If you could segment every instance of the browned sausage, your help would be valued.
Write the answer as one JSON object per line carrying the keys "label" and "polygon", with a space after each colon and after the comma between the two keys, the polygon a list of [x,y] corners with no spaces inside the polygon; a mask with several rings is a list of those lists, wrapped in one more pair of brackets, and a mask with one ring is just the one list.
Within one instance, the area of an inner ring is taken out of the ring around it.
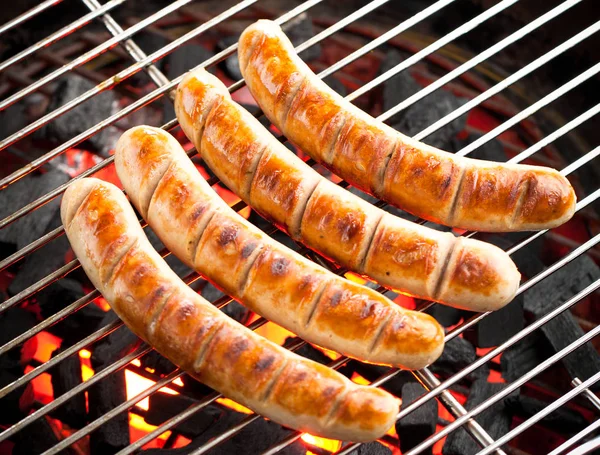
{"label": "browned sausage", "polygon": [[331,369],[298,356],[263,338],[227,317],[183,283],[150,245],[131,207],[122,192],[113,185],[96,179],[82,179],[71,184],[63,197],[61,215],[69,241],[87,275],[108,301],[113,309],[132,331],[194,377],[228,397],[275,421],[292,428],[333,439],[367,441],[380,437],[392,426],[398,411],[397,400],[386,392],[375,388],[357,385]]}
{"label": "browned sausage", "polygon": [[184,262],[254,311],[293,332],[310,342],[360,360],[414,369],[421,368],[434,361],[443,349],[444,332],[434,319],[425,314],[403,309],[375,291],[337,276],[275,241],[230,209],[202,177],[177,141],[163,130],[150,127],[136,127],[124,133],[117,144],[115,162],[118,175],[129,197],[167,247]]}
{"label": "browned sausage", "polygon": [[379,209],[322,177],[279,142],[251,115],[233,101],[224,85],[203,69],[187,74],[178,87],[175,102],[176,111],[181,127],[192,140],[205,161],[223,182],[256,210],[286,231],[295,239],[350,269],[370,277],[388,287],[416,296],[475,311],[496,310],[512,300],[520,280],[520,275],[510,257],[497,247],[472,239],[460,238],[405,221]]}
{"label": "browned sausage", "polygon": [[239,39],[240,69],[251,92],[267,116],[286,136],[314,159],[357,187],[422,218],[439,223],[473,230],[496,231],[512,231],[533,230],[555,227],[568,221],[574,213],[576,199],[574,191],[567,179],[553,169],[544,167],[488,162],[453,155],[414,140],[394,130],[355,107],[322,82],[296,54],[291,43],[276,23],[261,19],[246,29]]}

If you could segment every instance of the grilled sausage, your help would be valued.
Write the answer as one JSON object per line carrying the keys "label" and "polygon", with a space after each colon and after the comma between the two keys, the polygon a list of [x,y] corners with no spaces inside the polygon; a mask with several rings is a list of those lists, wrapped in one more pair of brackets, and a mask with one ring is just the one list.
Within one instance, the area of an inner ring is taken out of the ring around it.
{"label": "grilled sausage", "polygon": [[555,227],[568,221],[574,213],[576,199],[574,191],[567,179],[553,169],[535,166],[496,163],[455,156],[407,137],[368,115],[345,100],[320,80],[296,54],[291,43],[276,23],[261,19],[247,28],[239,39],[239,59],[241,71],[252,94],[268,118],[293,142],[314,159],[362,190],[427,220],[473,230],[496,231],[512,231],[535,230]]}
{"label": "grilled sausage", "polygon": [[183,283],[150,245],[131,207],[122,192],[113,185],[96,179],[82,179],[70,185],[62,200],[61,215],[68,238],[87,275],[108,301],[112,308],[133,332],[195,378],[234,400],[275,421],[298,430],[334,439],[366,441],[382,436],[392,425],[398,410],[397,399],[379,389],[357,385],[335,371],[297,355],[263,338],[226,316]]}
{"label": "grilled sausage", "polygon": [[297,334],[309,342],[361,360],[411,369],[421,368],[435,360],[443,349],[443,329],[428,315],[403,309],[375,291],[344,279],[315,264],[272,239],[228,207],[202,177],[177,141],[163,130],[150,127],[136,127],[125,132],[117,143],[115,161],[118,175],[132,201],[167,247],[184,262],[229,294],[257,313]]}
{"label": "grilled sausage", "polygon": [[327,180],[306,164],[279,142],[251,115],[232,100],[225,86],[216,78],[203,69],[187,74],[177,89],[175,104],[179,123],[213,171],[225,184],[255,209],[298,240],[346,267],[374,279],[383,285],[416,296],[474,311],[496,310],[512,300],[519,283],[520,275],[510,257],[497,247],[472,239],[460,238],[408,222],[383,211]]}

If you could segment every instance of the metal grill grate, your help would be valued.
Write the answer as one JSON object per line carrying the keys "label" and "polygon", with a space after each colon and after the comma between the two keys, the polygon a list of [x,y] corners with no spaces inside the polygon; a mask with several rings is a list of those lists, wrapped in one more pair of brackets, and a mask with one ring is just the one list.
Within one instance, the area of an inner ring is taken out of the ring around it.
{"label": "metal grill grate", "polygon": [[[9,71],[18,63],[94,20],[101,20],[112,37],[64,65],[58,67],[38,80],[25,82],[24,86],[0,102],[0,111],[41,90],[51,82],[120,45],[134,63],[81,95],[1,141],[0,151],[12,146],[61,115],[100,93],[114,88],[140,70],[145,70],[157,88],[101,122],[0,180],[2,190],[104,129],[170,92],[181,81],[181,75],[171,81],[153,64],[183,44],[209,31],[233,16],[257,6],[259,0],[243,0],[153,53],[147,56],[135,42],[134,34],[190,4],[193,0],[178,0],[125,30],[109,14],[126,0],[111,0],[102,5],[96,0],[80,0],[91,11],[71,24],[0,64],[0,71]],[[428,400],[438,399],[456,419],[407,453],[419,454],[458,428],[464,428],[482,448],[480,454],[505,453],[500,447],[579,394],[587,396],[597,408],[599,400],[588,389],[600,379],[600,372],[584,381],[574,380],[574,388],[537,414],[521,423],[496,441],[473,418],[600,333],[600,327],[594,327],[581,338],[556,353],[498,393],[468,412],[448,390],[472,372],[527,336],[561,313],[568,310],[600,287],[600,280],[595,282],[553,311],[479,358],[472,364],[442,382],[427,369],[412,373],[429,391],[410,405],[402,407],[397,419],[404,418]],[[486,50],[473,57],[381,115],[379,119],[386,120],[479,65],[510,45],[526,37],[584,0],[566,0]],[[599,20],[476,96],[460,107],[417,134],[415,138],[421,140],[496,95],[594,34],[600,29]],[[486,21],[514,5],[519,0],[501,0],[488,9],[348,95],[347,100],[355,100],[395,75],[411,67]],[[507,120],[457,153],[464,156],[518,124],[600,72],[600,62],[585,71]],[[152,349],[147,346],[141,346],[70,391],[32,413],[0,434],[0,443],[83,391]],[[458,0],[439,0],[319,73],[321,78],[331,75]],[[52,454],[59,452],[185,373],[177,369],[144,391],[73,434],[45,453]],[[0,390],[0,399],[48,370],[63,360],[122,326],[119,320],[91,334]],[[74,313],[100,296],[95,290],[75,302],[67,303],[62,310],[0,347],[0,357],[40,332]],[[516,155],[509,161],[516,163],[525,160],[595,116],[600,110],[599,103]],[[297,47],[301,51],[319,43],[384,5],[389,0],[373,0]],[[78,261],[74,260],[0,304],[0,314],[32,297],[40,290],[80,267]],[[216,393],[203,399],[120,452],[124,454],[132,453],[219,398]],[[522,284],[517,293],[523,293],[599,243],[600,235],[595,235],[543,271]],[[65,233],[60,226],[0,262],[0,272]],[[0,221],[0,230],[62,194],[70,183],[65,183]],[[250,415],[239,423],[191,453],[198,454],[207,452],[261,417]],[[0,35],[38,15],[42,15],[61,1],[47,0],[28,12],[0,27]],[[553,454],[565,453],[600,427],[597,421],[554,450]],[[568,175],[585,166],[600,154],[598,147],[565,166],[561,172]],[[283,25],[324,0],[308,0],[278,18],[277,22]],[[486,313],[473,316],[447,333],[447,342],[488,317]],[[205,67],[216,64],[235,52],[238,45],[232,45],[199,65]],[[300,438],[301,433],[294,433],[263,453],[275,454]],[[87,177],[113,164],[112,156],[91,167],[76,178]],[[507,251],[511,255],[549,231],[542,231],[530,235]],[[581,211],[600,197],[600,188],[578,201],[577,212]],[[399,370],[392,369],[371,384],[380,387],[398,374]],[[350,454],[358,444],[346,444],[337,454]],[[340,368],[349,360],[343,357],[330,364],[331,368]],[[228,297],[212,302],[220,309],[232,301]],[[268,322],[261,318],[250,326],[254,330]],[[241,80],[229,86],[232,92],[244,86]],[[174,119],[163,126],[164,130],[174,128],[178,123]],[[301,248],[300,252],[322,263],[313,253]],[[299,349],[305,342],[300,341],[287,347],[292,350]],[[188,285],[198,279],[196,273],[185,278]],[[233,207],[239,211],[246,206],[241,202]],[[334,270],[342,275],[347,270]],[[472,237],[475,231],[463,234]]]}

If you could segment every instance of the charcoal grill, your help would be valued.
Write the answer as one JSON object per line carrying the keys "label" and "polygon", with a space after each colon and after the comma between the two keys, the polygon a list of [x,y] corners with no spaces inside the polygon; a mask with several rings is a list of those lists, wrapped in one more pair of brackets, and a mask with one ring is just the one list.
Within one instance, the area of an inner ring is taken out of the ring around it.
{"label": "charcoal grill", "polygon": [[[219,29],[236,15],[272,18],[271,2],[245,0],[228,7],[218,14],[201,16],[201,24],[147,56],[136,43],[136,33],[147,29],[172,14],[191,14],[192,0],[177,0],[124,30],[111,15],[127,0],[112,0],[101,4],[96,0],[80,0],[90,11],[74,22],[0,63],[0,71],[10,71],[55,43],[59,43],[92,21],[101,21],[112,36],[66,63],[52,66],[36,80],[13,75],[1,88],[0,111],[22,102],[27,96],[47,90],[59,77],[76,71],[86,77],[85,65],[121,47],[121,58],[130,58],[129,64],[85,93],[2,139],[0,153],[20,144],[31,134],[87,100],[118,86],[143,69],[157,87],[92,127],[0,179],[0,191],[8,191],[12,185],[37,170],[51,166],[54,160],[105,128],[117,124],[134,112],[162,97],[167,97],[183,77],[167,78],[157,64],[163,57],[196,38]],[[600,380],[600,372],[581,380],[573,378],[573,389],[559,393],[551,404],[494,440],[474,418],[598,335],[600,327],[592,325],[584,335],[557,352],[489,398],[468,411],[451,392],[451,388],[473,372],[542,327],[558,315],[569,310],[600,288],[597,280],[499,345],[479,356],[475,362],[441,380],[428,368],[411,373],[428,391],[415,401],[402,407],[397,419],[404,419],[429,400],[438,400],[454,418],[406,453],[422,453],[458,428],[465,429],[481,449],[480,454],[516,452],[505,445],[578,395],[588,402],[594,414],[600,412],[600,401],[590,389]],[[562,14],[587,1],[567,0],[542,13],[525,25],[479,53],[466,58],[422,89],[378,116],[384,121],[415,104],[433,92],[454,82],[487,62],[502,50],[515,43],[523,43],[544,24],[561,20]],[[473,109],[483,105],[565,52],[596,35],[600,27],[599,20],[583,27],[543,54],[491,84],[458,108],[414,136],[421,140]],[[551,131],[546,132],[519,149],[509,161],[516,163],[535,157],[561,168],[561,174],[570,175],[592,165],[600,150],[579,141],[580,153],[562,153],[563,162],[552,161],[551,144],[576,133],[577,128],[594,118],[600,111],[600,103],[566,120],[556,123]],[[400,63],[369,81],[347,96],[350,101],[369,94],[392,77],[423,62],[477,27],[486,27],[487,21],[511,9],[520,0],[502,0],[498,2],[483,2],[487,7],[471,19],[437,39],[423,45]],[[502,122],[456,153],[465,156],[504,133],[527,127],[527,120],[555,101],[568,99],[571,91],[600,73],[600,63],[596,63],[542,96],[534,96],[525,108],[511,111]],[[328,77],[390,42],[448,6],[464,0],[437,0],[320,71],[320,78]],[[152,350],[148,345],[141,346],[95,374],[89,379],[0,432],[0,442],[8,439],[65,403]],[[186,373],[177,370],[155,381],[152,386],[65,438],[45,453],[58,453]],[[94,332],[0,389],[0,399],[122,326],[121,321],[115,321]],[[357,6],[353,12],[338,20],[331,20],[323,30],[297,47],[300,52],[355,26],[363,18],[392,3],[387,0],[373,0]],[[74,302],[65,302],[62,309],[0,347],[0,357],[49,327],[69,317],[99,297],[96,289]],[[591,253],[600,240],[600,235],[590,232],[589,239],[570,246],[569,251],[542,271],[523,282],[518,291],[520,296],[580,256]],[[76,258],[0,304],[0,314],[10,311],[79,267]],[[118,453],[125,454],[136,452],[146,444],[217,400],[221,396],[213,392]],[[582,453],[600,446],[599,439],[590,439],[600,427],[599,418],[556,447],[551,454]],[[0,229],[4,229],[61,195],[68,186],[69,182],[57,187],[0,220]],[[0,271],[5,270],[65,233],[59,226],[0,261]],[[250,413],[243,420],[190,452],[196,454],[207,453],[262,417]],[[0,27],[0,35],[47,13],[60,4],[61,0],[47,0]],[[276,21],[284,27],[325,1],[308,0],[277,17]],[[447,331],[446,342],[472,329],[490,314],[473,314]],[[512,255],[541,237],[556,234],[546,230],[522,237],[506,250]],[[589,212],[600,195],[600,188],[581,197],[577,205],[577,214]],[[195,66],[212,67],[236,52],[235,43]],[[263,453],[275,454],[297,441],[303,435],[294,432]],[[74,178],[90,176],[113,165],[113,157],[107,157]],[[398,369],[391,369],[370,384],[375,387],[383,386],[401,373]],[[361,445],[345,442],[335,454],[351,454]],[[343,356],[330,364],[331,368],[341,369],[349,360]],[[300,252],[325,265],[332,265],[301,247]],[[231,299],[224,297],[212,302],[220,309],[229,304]],[[245,85],[242,79],[230,85],[229,90],[234,93]],[[268,322],[259,317],[249,325],[256,330]],[[306,343],[298,341],[285,347],[296,351]],[[178,125],[175,119],[161,126],[169,131]],[[200,278],[193,273],[185,279],[190,285]],[[421,303],[417,309],[426,310],[435,304]],[[246,207],[242,201],[233,206],[238,212]],[[327,24],[324,18],[313,18],[316,23]],[[342,274],[347,271],[333,267],[334,272]],[[461,235],[476,236],[477,232],[466,232]],[[219,183],[214,176],[209,183]],[[162,256],[171,254],[163,249]]]}

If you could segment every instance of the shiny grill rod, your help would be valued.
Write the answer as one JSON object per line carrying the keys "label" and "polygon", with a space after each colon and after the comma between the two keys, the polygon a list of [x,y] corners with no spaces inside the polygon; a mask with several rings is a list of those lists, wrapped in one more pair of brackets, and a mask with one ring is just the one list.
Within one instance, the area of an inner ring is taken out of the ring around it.
{"label": "shiny grill rod", "polygon": [[49,8],[58,4],[64,0],[45,0],[35,7],[19,16],[0,26],[0,34],[1,34],[19,25]]}

